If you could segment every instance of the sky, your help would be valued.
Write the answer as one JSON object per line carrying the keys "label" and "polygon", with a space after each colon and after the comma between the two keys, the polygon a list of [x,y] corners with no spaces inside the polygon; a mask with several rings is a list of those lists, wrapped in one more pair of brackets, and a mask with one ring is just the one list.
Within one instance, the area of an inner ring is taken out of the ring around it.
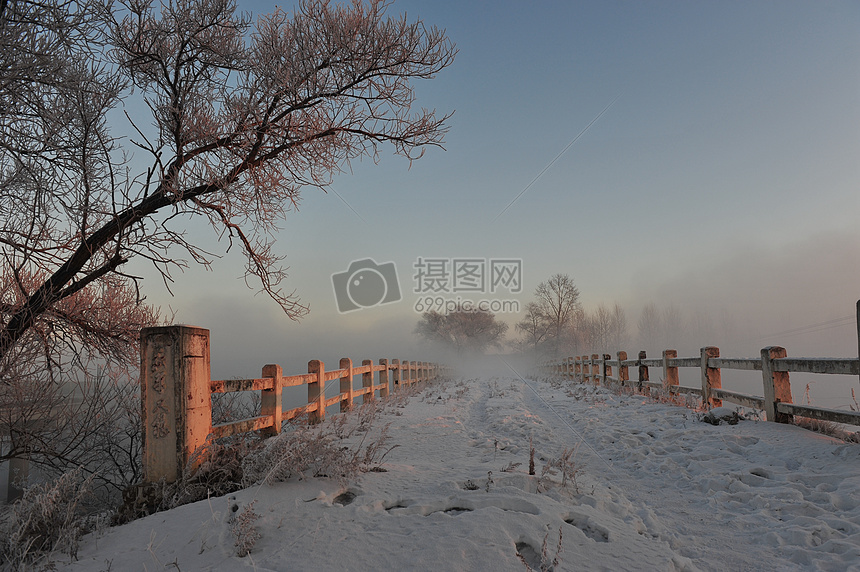
{"label": "sky", "polygon": [[[640,310],[646,303],[676,307],[688,316],[704,312],[716,323],[732,323],[731,333],[696,343],[732,348],[734,355],[757,355],[766,344],[784,345],[790,355],[857,356],[857,332],[851,320],[860,291],[860,192],[860,3],[853,1],[793,2],[507,2],[395,0],[388,11],[444,28],[459,51],[453,65],[434,78],[416,83],[417,105],[453,113],[443,149],[431,148],[414,164],[384,148],[377,164],[367,158],[336,177],[328,193],[308,188],[276,237],[290,271],[285,286],[312,309],[299,324],[286,318],[274,302],[244,285],[241,256],[231,251],[207,270],[195,266],[178,275],[171,297],[155,274],[142,267],[148,300],[175,313],[174,321],[211,329],[213,377],[254,377],[265,363],[280,363],[288,373],[301,373],[310,359],[369,358],[432,359],[431,350],[412,333],[418,320],[417,263],[428,260],[459,261],[520,261],[521,281],[482,295],[447,293],[444,299],[514,300],[524,309],[537,285],[558,272],[573,277],[586,310],[617,303],[625,309],[633,337]],[[331,276],[349,271],[352,262],[368,259],[380,265],[366,275],[390,281],[393,262],[402,300],[339,314]],[[217,253],[225,250],[202,225],[191,224],[190,230]],[[240,8],[258,15],[273,11],[273,2],[240,1]],[[510,311],[497,315],[513,326],[521,315]],[[839,319],[838,327],[797,329]]]}

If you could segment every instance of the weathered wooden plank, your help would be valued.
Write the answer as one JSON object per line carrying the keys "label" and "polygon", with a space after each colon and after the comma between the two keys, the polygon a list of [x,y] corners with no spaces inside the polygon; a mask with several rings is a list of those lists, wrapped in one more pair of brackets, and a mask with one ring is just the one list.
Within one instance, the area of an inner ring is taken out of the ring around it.
{"label": "weathered wooden plank", "polygon": [[701,364],[701,358],[697,357],[695,358],[670,358],[668,361],[668,365],[671,367],[693,367],[700,368]]}
{"label": "weathered wooden plank", "polygon": [[677,394],[689,394],[696,395],[700,397],[702,396],[702,388],[695,388],[677,385],[671,385],[667,387],[667,388],[670,393]]}
{"label": "weathered wooden plank", "polygon": [[641,362],[638,359],[635,365],[640,365],[648,367],[658,367],[662,368],[663,364],[662,358],[649,358],[647,359],[642,359]]}
{"label": "weathered wooden plank", "polygon": [[372,372],[373,370],[371,365],[364,365],[360,366],[353,366],[353,374],[358,375]]}
{"label": "weathered wooden plank", "polygon": [[787,403],[779,403],[776,405],[778,412],[788,415],[795,415],[839,423],[855,425],[860,425],[860,412],[829,409],[806,405],[802,405]]}
{"label": "weathered wooden plank", "polygon": [[787,372],[830,374],[860,375],[860,360],[853,358],[792,358],[786,357],[773,360],[774,367],[774,371]]}
{"label": "weathered wooden plank", "polygon": [[258,378],[254,379],[215,380],[210,381],[210,393],[224,393],[244,391],[252,391],[268,389],[273,389],[274,378]]}
{"label": "weathered wooden plank", "polygon": [[299,374],[301,375],[286,376],[281,378],[280,383],[282,387],[287,387],[304,385],[311,381],[316,379],[316,376],[313,374]]}
{"label": "weathered wooden plank", "polygon": [[762,367],[760,359],[748,358],[721,358],[710,358],[708,362],[709,367],[725,369],[757,371],[761,371]]}
{"label": "weathered wooden plank", "polygon": [[333,405],[340,403],[342,400],[346,399],[347,396],[343,394],[340,394],[327,399],[326,399],[324,403],[326,408]]}
{"label": "weathered wooden plank", "polygon": [[216,425],[212,427],[211,432],[215,438],[221,438],[243,433],[272,427],[274,422],[274,416],[269,415],[265,416],[260,416],[234,422]]}
{"label": "weathered wooden plank", "polygon": [[314,412],[317,408],[317,403],[308,404],[291,409],[282,413],[282,420],[289,420],[307,413]]}
{"label": "weathered wooden plank", "polygon": [[744,406],[760,409],[764,409],[764,398],[759,396],[755,396],[724,389],[713,389],[712,393],[714,396],[724,400]]}
{"label": "weathered wooden plank", "polygon": [[348,369],[338,369],[336,370],[325,371],[324,378],[325,381],[332,381],[340,378],[346,374],[348,374]]}

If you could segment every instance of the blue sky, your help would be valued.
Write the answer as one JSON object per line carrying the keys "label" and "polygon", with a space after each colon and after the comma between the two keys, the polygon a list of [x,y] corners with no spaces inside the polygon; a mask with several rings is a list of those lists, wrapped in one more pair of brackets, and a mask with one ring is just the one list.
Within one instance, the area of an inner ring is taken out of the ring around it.
{"label": "blue sky", "polygon": [[[335,179],[332,192],[305,190],[298,212],[290,213],[277,240],[291,270],[288,284],[312,309],[299,325],[286,319],[272,301],[247,289],[241,279],[241,258],[231,253],[207,271],[195,267],[179,277],[171,298],[156,278],[147,281],[148,300],[174,309],[177,321],[212,329],[213,376],[251,376],[266,363],[278,362],[293,371],[312,359],[418,357],[427,351],[411,332],[416,322],[413,265],[418,257],[520,258],[523,262],[523,294],[511,297],[527,303],[538,283],[559,271],[575,278],[586,309],[617,302],[625,308],[634,334],[640,308],[647,302],[731,316],[755,356],[763,342],[785,344],[790,354],[853,355],[858,345],[852,327],[828,331],[828,337],[799,340],[767,340],[765,335],[852,314],[860,292],[860,192],[860,2],[497,2],[396,0],[389,9],[446,29],[460,51],[453,65],[435,79],[417,83],[418,105],[454,112],[444,150],[432,149],[412,165],[384,149],[378,165],[366,159]],[[340,315],[335,304],[330,275],[346,270],[351,261],[368,257],[396,265],[404,301]],[[500,217],[500,212],[615,98],[615,103]],[[272,11],[274,4],[258,1],[239,4],[256,15]]]}

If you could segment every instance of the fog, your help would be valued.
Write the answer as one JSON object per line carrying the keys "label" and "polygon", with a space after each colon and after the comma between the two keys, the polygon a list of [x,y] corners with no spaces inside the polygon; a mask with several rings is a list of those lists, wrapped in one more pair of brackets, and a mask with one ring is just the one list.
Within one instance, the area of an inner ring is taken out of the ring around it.
{"label": "fog", "polygon": [[[856,301],[860,298],[860,234],[845,232],[821,233],[809,240],[772,248],[761,245],[750,245],[727,252],[707,252],[698,260],[690,261],[688,269],[662,283],[647,279],[640,282],[641,293],[636,293],[640,306],[652,301],[663,308],[673,304],[693,323],[685,329],[685,337],[675,340],[684,354],[696,350],[701,344],[716,345],[735,355],[758,355],[760,348],[770,345],[781,345],[793,356],[806,355],[820,357],[856,357],[858,347],[854,317]],[[842,318],[847,318],[838,323],[824,324]],[[630,314],[635,322],[638,311]]]}

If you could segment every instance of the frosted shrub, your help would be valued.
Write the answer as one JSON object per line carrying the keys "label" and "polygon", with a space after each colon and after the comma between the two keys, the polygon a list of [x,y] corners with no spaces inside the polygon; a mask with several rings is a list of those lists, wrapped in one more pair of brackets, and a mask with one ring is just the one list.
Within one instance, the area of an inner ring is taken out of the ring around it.
{"label": "frosted shrub", "polygon": [[22,498],[6,509],[0,518],[0,570],[33,570],[40,564],[47,569],[53,568],[50,562],[52,554],[61,553],[76,558],[79,539],[86,530],[86,519],[83,502],[91,495],[93,476],[84,479],[82,469],[77,469],[64,474],[54,481],[28,488]]}
{"label": "frosted shrub", "polygon": [[249,554],[261,536],[253,523],[261,517],[253,509],[256,500],[249,503],[231,522],[230,530],[236,539],[234,544],[237,556],[243,557]]}
{"label": "frosted shrub", "polygon": [[372,401],[361,407],[356,414],[342,415],[319,425],[309,426],[301,422],[294,424],[291,430],[267,440],[262,448],[250,454],[241,462],[245,485],[261,482],[269,484],[291,478],[328,477],[345,482],[360,472],[379,469],[379,465],[387,454],[396,446],[387,446],[389,438],[389,424],[375,432],[373,428],[373,422],[379,410]]}

